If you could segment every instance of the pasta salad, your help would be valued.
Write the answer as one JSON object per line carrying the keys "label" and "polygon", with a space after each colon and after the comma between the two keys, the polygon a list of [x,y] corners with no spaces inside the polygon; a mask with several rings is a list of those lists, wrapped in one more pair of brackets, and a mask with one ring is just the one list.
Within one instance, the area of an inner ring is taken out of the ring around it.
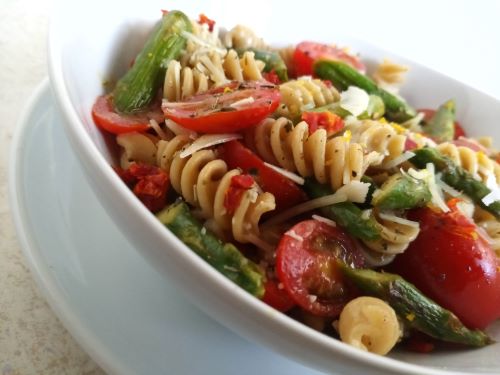
{"label": "pasta salad", "polygon": [[434,109],[415,109],[397,93],[409,68],[384,59],[373,72],[368,72],[360,57],[339,46],[306,41],[280,49],[269,45],[252,30],[240,25],[229,30],[219,29],[214,21],[202,14],[194,21],[179,11],[165,11],[127,72],[116,83],[110,93],[97,98],[91,111],[94,121],[101,130],[113,134],[121,152],[115,171],[147,208],[187,246],[233,282],[276,309],[320,331],[366,351],[386,355],[395,345],[425,353],[444,343],[481,347],[493,342],[483,330],[500,317],[500,189],[500,166],[490,138],[468,138],[455,116],[455,102],[451,99]]}

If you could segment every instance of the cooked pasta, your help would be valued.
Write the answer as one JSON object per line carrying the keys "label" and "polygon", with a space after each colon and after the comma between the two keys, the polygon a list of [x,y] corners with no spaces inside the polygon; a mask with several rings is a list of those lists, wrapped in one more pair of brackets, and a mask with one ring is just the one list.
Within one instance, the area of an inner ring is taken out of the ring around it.
{"label": "cooked pasta", "polygon": [[395,254],[402,253],[419,234],[419,230],[418,223],[410,222],[392,215],[386,215],[373,211],[372,216],[376,223],[379,229],[381,238],[379,240],[371,241],[363,241],[368,247],[374,251],[384,254]]}
{"label": "cooked pasta", "polygon": [[357,142],[364,146],[369,151],[375,151],[384,155],[384,159],[381,168],[384,168],[384,165],[401,155],[405,149],[406,136],[398,133],[391,125],[377,121],[367,120],[362,121],[358,121],[350,124],[346,127],[351,131],[353,142]]}
{"label": "cooked pasta", "polygon": [[288,75],[291,77],[294,77],[296,73],[295,71],[294,54],[295,50],[295,46],[293,45],[289,45],[291,46],[284,47],[277,49],[277,51],[285,64],[287,68]]}
{"label": "cooked pasta", "polygon": [[156,145],[151,136],[136,132],[119,134],[116,138],[117,143],[122,147],[122,152],[120,162],[120,166],[125,169],[128,168],[131,162],[143,162],[149,164],[155,164],[156,154]]}
{"label": "cooked pasta", "polygon": [[402,331],[394,309],[381,299],[363,296],[354,299],[347,304],[341,312],[338,324],[338,328],[341,340],[348,344],[369,352],[385,355],[394,347],[401,337]]}
{"label": "cooked pasta", "polygon": [[173,59],[169,64],[166,72],[163,93],[164,98],[170,101],[178,101],[189,97],[195,94],[207,91],[212,85],[212,83],[207,76],[196,68],[185,67],[181,68],[181,63]]}
{"label": "cooked pasta", "polygon": [[338,91],[333,87],[318,79],[302,78],[303,79],[292,80],[280,85],[281,103],[277,112],[280,115],[294,118],[300,115],[305,110],[311,109],[338,101],[340,98]]}
{"label": "cooked pasta", "polygon": [[242,49],[251,48],[249,47],[258,48],[267,48],[267,46],[263,40],[255,34],[255,32],[250,28],[246,26],[241,25],[237,25],[226,33],[223,38],[224,44],[227,48]]}
{"label": "cooked pasta", "polygon": [[358,143],[351,143],[348,138],[341,136],[328,139],[326,130],[320,129],[309,135],[309,127],[305,121],[293,126],[287,118],[282,117],[276,120],[269,118],[250,130],[252,139],[259,154],[266,162],[279,165],[285,169],[297,173],[303,177],[314,176],[318,182],[330,185],[334,191],[350,181],[359,181],[369,166],[380,162],[382,156],[376,152],[366,153],[363,147]]}
{"label": "cooked pasta", "polygon": [[266,192],[261,192],[257,186],[247,190],[232,216],[227,213],[224,204],[225,195],[229,187],[232,177],[242,173],[236,169],[228,170],[226,163],[217,157],[214,151],[210,149],[200,150],[185,158],[180,158],[180,151],[188,146],[192,140],[186,135],[175,136],[171,141],[159,141],[157,155],[157,165],[168,173],[172,186],[187,202],[201,210],[201,216],[207,219],[213,218],[219,227],[223,230],[230,231],[236,240],[243,243],[253,243],[261,247],[258,223],[264,213],[271,211],[275,208],[274,196]]}
{"label": "cooked pasta", "polygon": [[500,257],[500,223],[496,220],[492,219],[490,220],[486,220],[478,222],[478,226],[479,226],[485,230],[489,238],[491,246],[496,251],[496,255]]}
{"label": "cooked pasta", "polygon": [[498,185],[500,182],[500,165],[496,162],[488,157],[485,153],[481,151],[477,152],[468,147],[462,146],[458,146],[452,143],[447,142],[437,145],[437,149],[444,155],[453,160],[453,162],[462,167],[470,173],[476,178],[486,182],[487,182],[491,175]]}
{"label": "cooked pasta", "polygon": [[262,76],[261,72],[264,68],[264,64],[262,61],[256,60],[254,52],[248,51],[244,52],[243,56],[240,58],[235,50],[231,48],[228,52],[224,60],[223,66],[227,78],[233,80],[241,82],[248,80],[261,80]]}
{"label": "cooked pasta", "polygon": [[409,67],[395,63],[385,58],[382,63],[378,65],[376,70],[373,76],[374,80],[380,85],[384,86],[391,85],[397,85],[401,84],[404,80],[405,75]]}

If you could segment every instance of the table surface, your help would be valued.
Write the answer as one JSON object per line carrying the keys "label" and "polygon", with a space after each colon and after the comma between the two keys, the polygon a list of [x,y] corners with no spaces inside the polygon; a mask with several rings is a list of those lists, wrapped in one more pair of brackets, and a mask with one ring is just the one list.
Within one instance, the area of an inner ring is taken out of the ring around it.
{"label": "table surface", "polygon": [[[7,195],[7,177],[8,153],[15,125],[28,97],[39,82],[47,75],[46,52],[46,38],[51,4],[49,0],[0,0],[0,127],[0,375],[30,374],[100,374],[104,373],[82,350],[62,325],[42,298],[32,278],[21,253],[10,214]],[[420,1],[414,10],[407,4],[395,1],[355,1],[341,5],[350,9],[343,14],[351,14],[356,27],[349,28],[356,37],[370,40],[374,43],[447,73],[500,98],[500,75],[497,68],[500,64],[500,52],[498,48],[497,39],[500,34],[500,23],[496,20],[500,14],[500,2],[485,2],[481,8],[478,2],[454,1]],[[354,12],[364,6],[365,11],[354,16]],[[387,16],[372,16],[382,10]],[[343,20],[345,27],[349,27],[348,21]],[[370,27],[376,19],[377,27]],[[329,6],[339,7],[341,2]],[[384,18],[390,22],[381,22]]]}

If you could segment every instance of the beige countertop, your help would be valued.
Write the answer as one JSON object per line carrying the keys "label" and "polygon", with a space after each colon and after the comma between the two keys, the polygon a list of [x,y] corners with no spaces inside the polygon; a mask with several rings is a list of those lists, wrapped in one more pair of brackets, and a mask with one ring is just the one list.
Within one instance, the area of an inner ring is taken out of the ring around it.
{"label": "beige countertop", "polygon": [[46,0],[2,0],[0,8],[0,197],[0,375],[51,374],[80,374],[95,375],[104,373],[78,345],[62,325],[44,300],[31,276],[21,253],[10,214],[7,193],[7,172],[9,147],[18,117],[33,90],[47,74],[46,49],[48,18],[50,11],[50,3]]}

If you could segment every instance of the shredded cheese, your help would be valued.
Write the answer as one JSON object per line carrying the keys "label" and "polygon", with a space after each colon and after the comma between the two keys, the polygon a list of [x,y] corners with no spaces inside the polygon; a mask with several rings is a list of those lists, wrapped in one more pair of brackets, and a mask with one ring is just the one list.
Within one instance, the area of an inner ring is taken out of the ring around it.
{"label": "shredded cheese", "polygon": [[160,139],[164,140],[168,140],[168,137],[166,133],[161,128],[156,120],[152,119],[150,119],[149,124],[151,128],[155,131],[160,138]]}
{"label": "shredded cheese", "polygon": [[271,164],[264,162],[266,166],[287,178],[300,185],[303,185],[305,181],[302,177],[296,174]]}
{"label": "shredded cheese", "polygon": [[208,42],[187,31],[183,30],[181,33],[182,36],[186,38],[203,47],[209,48],[218,53],[222,55],[226,55],[226,50],[218,47],[216,45],[208,43]]}
{"label": "shredded cheese", "polygon": [[235,102],[229,105],[230,107],[235,108],[239,108],[248,104],[250,104],[254,102],[256,100],[252,97],[248,97]]}
{"label": "shredded cheese", "polygon": [[358,116],[367,110],[369,102],[369,95],[363,90],[357,87],[353,86],[349,86],[347,90],[342,92],[340,95],[340,107],[341,107],[348,111],[354,116]]}
{"label": "shredded cheese", "polygon": [[205,134],[198,138],[185,149],[180,153],[180,158],[185,158],[202,149],[210,147],[219,144],[242,138],[241,134],[233,134],[229,133],[227,134]]}
{"label": "shredded cheese", "polygon": [[389,169],[397,166],[408,160],[414,156],[416,154],[410,151],[406,151],[397,157],[385,163],[381,166],[384,169]]}
{"label": "shredded cheese", "polygon": [[198,135],[197,134],[196,132],[190,130],[185,128],[180,125],[169,119],[168,118],[165,122],[167,128],[172,131],[175,135],[185,135],[189,136],[190,139],[196,139]]}
{"label": "shredded cheese", "polygon": [[321,222],[333,227],[336,227],[336,222],[332,220],[322,216],[316,215],[312,215],[312,218],[317,221]]}
{"label": "shredded cheese", "polygon": [[439,188],[436,183],[435,178],[435,169],[433,163],[429,163],[425,166],[429,174],[428,179],[428,184],[431,195],[431,201],[439,208],[444,212],[449,212],[450,210],[443,199],[442,194]]}
{"label": "shredded cheese", "polygon": [[292,238],[300,242],[304,241],[303,240],[303,237],[299,236],[294,230],[290,230],[286,232],[285,231],[285,235],[287,235]]}
{"label": "shredded cheese", "polygon": [[400,224],[405,225],[416,228],[419,228],[419,223],[417,222],[402,218],[395,215],[391,213],[388,213],[380,212],[378,216],[382,219],[388,221],[389,221]]}
{"label": "shredded cheese", "polygon": [[435,177],[436,183],[443,191],[447,193],[451,196],[453,197],[457,197],[461,195],[461,192],[455,189],[443,181],[442,181],[441,177],[441,173],[437,173]]}

